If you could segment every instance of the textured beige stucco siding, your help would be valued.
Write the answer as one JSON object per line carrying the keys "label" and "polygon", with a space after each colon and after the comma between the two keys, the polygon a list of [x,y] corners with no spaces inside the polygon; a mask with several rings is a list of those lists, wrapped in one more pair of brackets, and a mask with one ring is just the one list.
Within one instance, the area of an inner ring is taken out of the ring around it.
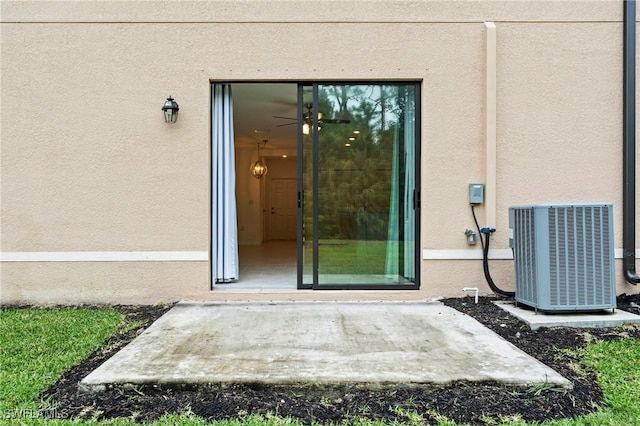
{"label": "textured beige stucco siding", "polygon": [[[468,183],[485,181],[485,21],[495,21],[497,31],[497,153],[496,222],[492,248],[507,250],[508,206],[523,204],[562,202],[611,202],[614,206],[615,248],[622,248],[622,2],[613,1],[470,1],[466,2],[432,1],[293,2],[270,1],[92,2],[0,2],[1,81],[0,88],[0,251],[4,253],[41,252],[182,252],[209,253],[210,241],[210,81],[253,81],[393,80],[421,82],[421,177],[422,205],[420,249],[441,251],[480,250],[467,246],[464,231],[474,226],[468,202]],[[211,293],[208,259],[158,261],[0,262],[0,303],[152,303],[191,299],[411,299],[461,295],[461,288],[475,285],[488,294],[480,260],[421,260],[420,291],[373,292]],[[513,265],[511,260],[492,260],[494,280],[507,289],[513,288]],[[180,103],[180,120],[170,127],[162,121],[160,106],[170,94]],[[616,262],[617,293],[640,291],[623,280],[619,258]],[[476,210],[484,226],[484,206]],[[640,244],[640,224],[636,225],[636,245]]]}
{"label": "textured beige stucco siding", "polygon": [[169,303],[182,299],[199,300],[209,285],[208,278],[208,266],[206,262],[44,262],[9,262],[2,265],[2,303],[71,304],[146,304]]}
{"label": "textured beige stucco siding", "polygon": [[461,1],[439,0],[361,0],[345,2],[332,0],[318,1],[237,0],[182,0],[178,6],[171,0],[86,1],[78,2],[72,0],[51,2],[45,1],[4,0],[2,12],[4,22],[127,22],[131,23],[148,22],[375,22],[415,22],[422,23],[502,21],[542,22],[621,21],[622,8],[618,0],[469,0]]}

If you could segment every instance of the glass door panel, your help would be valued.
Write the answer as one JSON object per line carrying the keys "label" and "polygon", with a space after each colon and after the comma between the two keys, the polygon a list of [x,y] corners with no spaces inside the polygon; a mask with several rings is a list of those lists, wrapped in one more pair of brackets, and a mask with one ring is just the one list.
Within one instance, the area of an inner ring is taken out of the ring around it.
{"label": "glass door panel", "polygon": [[302,219],[302,283],[313,288],[417,288],[416,273],[416,244],[418,208],[416,201],[418,148],[416,126],[417,84],[315,84],[301,88],[303,121],[299,141],[299,148],[302,152],[299,168],[304,201],[300,211]]}

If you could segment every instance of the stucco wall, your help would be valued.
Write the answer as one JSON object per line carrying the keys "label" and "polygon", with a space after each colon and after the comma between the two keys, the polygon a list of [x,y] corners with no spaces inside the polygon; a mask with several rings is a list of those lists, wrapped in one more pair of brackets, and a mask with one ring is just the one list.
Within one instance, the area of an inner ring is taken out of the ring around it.
{"label": "stucco wall", "polygon": [[[468,205],[467,183],[484,181],[485,95],[485,20],[497,23],[497,213],[493,248],[507,249],[507,207],[523,203],[608,201],[614,204],[616,249],[622,246],[621,196],[622,156],[622,3],[617,1],[501,2],[395,1],[339,2],[15,2],[1,2],[1,252],[209,252],[210,147],[210,81],[407,80],[422,82],[422,219],[421,248],[441,252],[469,250],[463,232],[474,225]],[[142,262],[1,262],[1,302],[72,303],[151,303],[184,299],[245,298],[249,296],[209,292],[209,263],[205,260]],[[477,286],[488,292],[478,260],[458,260],[454,254],[450,260],[422,260],[420,292],[300,292],[275,296],[283,298],[391,298],[416,299],[459,294],[463,286]],[[159,107],[170,93],[180,102],[180,119],[173,127],[163,124]],[[513,279],[511,260],[493,260],[494,278],[508,288]],[[617,260],[618,292],[638,292],[623,280]],[[482,221],[485,208],[477,209]]]}

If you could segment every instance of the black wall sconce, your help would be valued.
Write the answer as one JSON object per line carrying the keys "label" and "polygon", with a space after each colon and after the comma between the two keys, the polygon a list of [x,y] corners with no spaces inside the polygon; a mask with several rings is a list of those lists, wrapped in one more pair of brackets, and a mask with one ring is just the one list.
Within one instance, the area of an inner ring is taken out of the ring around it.
{"label": "black wall sconce", "polygon": [[177,120],[179,108],[178,104],[175,101],[170,95],[165,102],[162,108],[164,114],[165,122],[168,123],[175,123]]}

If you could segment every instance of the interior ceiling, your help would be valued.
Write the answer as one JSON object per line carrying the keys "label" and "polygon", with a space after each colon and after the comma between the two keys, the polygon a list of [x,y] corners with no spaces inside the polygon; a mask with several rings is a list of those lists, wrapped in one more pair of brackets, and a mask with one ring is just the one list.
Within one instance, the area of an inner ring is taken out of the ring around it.
{"label": "interior ceiling", "polygon": [[[290,151],[296,149],[297,127],[295,119],[297,114],[297,83],[240,83],[232,85],[232,92],[234,108],[234,120],[235,142],[237,148],[242,149],[256,148],[259,141],[268,140],[266,147],[260,153],[265,156],[280,155],[283,150]],[[290,117],[292,120],[272,117],[274,116]],[[283,124],[290,124],[285,126],[277,127]]]}

